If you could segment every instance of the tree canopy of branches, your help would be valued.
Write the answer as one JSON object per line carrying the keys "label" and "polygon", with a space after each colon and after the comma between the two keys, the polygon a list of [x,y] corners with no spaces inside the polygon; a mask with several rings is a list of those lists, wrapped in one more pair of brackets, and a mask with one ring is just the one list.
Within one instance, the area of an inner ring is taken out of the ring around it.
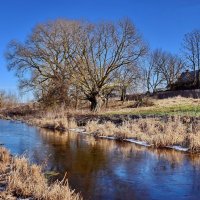
{"label": "tree canopy of branches", "polygon": [[163,81],[163,78],[161,73],[157,70],[156,71],[157,61],[157,56],[155,52],[154,52],[149,55],[144,68],[143,67],[144,81],[145,82],[144,85],[146,86],[147,90],[148,93],[153,92],[155,92],[158,87],[162,85]]}
{"label": "tree canopy of branches", "polygon": [[127,100],[126,99],[127,91],[132,89],[132,88],[136,89],[137,88],[139,83],[140,83],[141,75],[142,77],[141,71],[139,66],[135,63],[130,65],[125,68],[123,68],[117,71],[116,77],[118,81],[118,89],[120,92],[120,96],[121,96],[120,100],[123,101]]}
{"label": "tree canopy of branches", "polygon": [[12,41],[9,45],[7,55],[8,64],[8,68],[15,70],[18,77],[20,81],[20,87],[27,89],[33,89],[37,96],[42,100],[48,99],[48,101],[52,99],[56,101],[56,103],[67,103],[69,94],[68,94],[71,81],[72,72],[71,67],[71,61],[73,57],[75,57],[77,47],[74,42],[76,37],[78,33],[79,26],[79,22],[72,21],[58,20],[59,21],[50,22],[43,24],[37,25],[33,30],[31,35],[27,39],[24,44],[16,41]]}
{"label": "tree canopy of branches", "polygon": [[96,24],[80,21],[58,20],[37,25],[33,30],[31,34],[24,43],[14,41],[10,43],[7,53],[8,68],[15,71],[19,78],[21,87],[28,89],[33,89],[37,95],[39,99],[49,101],[51,96],[54,102],[68,104],[75,88],[79,90],[87,100],[91,102],[91,110],[95,111],[99,109],[106,94],[107,88],[115,86],[115,72],[120,69],[124,69],[139,60],[146,52],[146,47],[141,37],[138,33],[134,25],[128,20],[123,20],[116,23],[108,23],[104,22]]}
{"label": "tree canopy of branches", "polygon": [[83,34],[78,54],[80,59],[79,63],[77,64],[76,71],[79,76],[76,76],[77,80],[76,81],[88,100],[91,102],[91,110],[98,110],[101,106],[104,96],[104,94],[108,87],[115,87],[115,73],[119,68],[124,69],[131,64],[135,62],[146,53],[146,48],[142,41],[141,37],[137,32],[133,24],[129,20],[125,20],[117,23],[102,23],[91,26],[91,25],[87,28],[87,32]]}

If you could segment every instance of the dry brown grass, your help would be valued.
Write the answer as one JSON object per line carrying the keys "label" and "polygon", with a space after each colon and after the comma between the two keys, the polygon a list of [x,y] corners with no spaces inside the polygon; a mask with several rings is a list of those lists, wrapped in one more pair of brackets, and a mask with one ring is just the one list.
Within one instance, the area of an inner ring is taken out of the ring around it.
{"label": "dry brown grass", "polygon": [[31,123],[33,125],[40,126],[38,127],[52,129],[56,130],[60,130],[64,131],[69,129],[72,128],[76,128],[77,126],[77,124],[74,119],[68,119],[67,117],[57,118],[51,118],[46,117],[42,118],[39,119],[35,118],[34,118],[30,120],[29,119],[29,123]]}
{"label": "dry brown grass", "polygon": [[72,190],[70,189],[67,181],[58,181],[50,185],[49,186],[47,180],[42,172],[42,167],[34,164],[30,165],[26,158],[22,157],[21,158],[17,157],[11,159],[10,155],[5,149],[1,148],[0,151],[0,157],[3,158],[1,162],[6,166],[9,167],[9,173],[6,174],[5,180],[6,182],[5,191],[0,193],[0,199],[14,199],[14,197],[20,197],[27,198],[29,197],[34,199],[47,200],[77,200],[82,199],[79,194],[77,194]]}
{"label": "dry brown grass", "polygon": [[100,124],[95,121],[88,122],[86,126],[86,131],[94,135],[99,136],[113,136],[117,139],[123,139],[132,138],[137,140],[144,141],[156,147],[164,147],[173,145],[177,145],[187,147],[192,151],[200,151],[200,122],[190,123],[186,123],[182,121],[180,117],[174,117],[176,118],[171,118],[167,121],[159,120],[161,119],[151,118],[135,120],[124,122],[121,126],[117,126],[111,122],[107,122],[104,124]]}
{"label": "dry brown grass", "polygon": [[75,128],[77,127],[77,123],[76,122],[73,118],[68,116],[66,112],[66,110],[62,109],[58,110],[47,111],[42,113],[37,117],[31,117],[27,120],[25,121],[28,122],[30,124],[38,126],[44,128],[52,129],[57,130],[63,131],[67,130],[71,128]]}
{"label": "dry brown grass", "polygon": [[183,97],[179,96],[176,97],[163,99],[154,99],[153,101],[155,104],[156,105],[160,107],[165,106],[173,106],[188,105],[200,105],[200,99],[188,98]]}
{"label": "dry brown grass", "polygon": [[1,147],[0,150],[0,173],[5,173],[6,170],[8,165],[10,162],[10,154],[9,153],[5,148]]}

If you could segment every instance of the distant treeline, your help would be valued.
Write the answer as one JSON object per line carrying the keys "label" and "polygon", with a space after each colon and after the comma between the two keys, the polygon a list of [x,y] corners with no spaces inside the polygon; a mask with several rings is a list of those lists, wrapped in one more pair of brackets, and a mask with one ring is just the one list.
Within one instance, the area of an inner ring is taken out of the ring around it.
{"label": "distant treeline", "polygon": [[18,103],[18,99],[16,95],[10,92],[7,92],[3,90],[0,90],[0,109],[3,108],[11,107],[17,104]]}

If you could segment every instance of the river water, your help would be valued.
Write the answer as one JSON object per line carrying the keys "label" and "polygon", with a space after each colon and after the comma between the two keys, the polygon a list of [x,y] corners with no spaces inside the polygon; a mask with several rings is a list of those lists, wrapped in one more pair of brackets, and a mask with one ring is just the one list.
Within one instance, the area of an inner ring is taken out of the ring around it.
{"label": "river water", "polygon": [[82,195],[86,199],[110,199],[108,200],[116,199],[147,200],[145,199],[159,200],[163,199],[172,200],[200,200],[200,155],[194,155],[187,153],[179,152],[172,150],[160,150],[150,149],[129,143],[125,143],[102,139],[96,139],[90,136],[86,136],[82,134],[72,133],[67,133],[63,134],[58,132],[54,132],[29,126],[24,123],[0,120],[0,143],[9,149],[13,155],[24,155],[29,158],[31,162],[46,165],[46,170],[60,173],[55,177],[61,180],[66,172],[68,177],[70,186]]}

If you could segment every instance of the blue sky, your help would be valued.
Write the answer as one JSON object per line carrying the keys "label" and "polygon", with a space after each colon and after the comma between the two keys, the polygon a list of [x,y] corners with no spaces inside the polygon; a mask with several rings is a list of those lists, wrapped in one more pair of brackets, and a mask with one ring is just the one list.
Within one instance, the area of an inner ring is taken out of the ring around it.
{"label": "blue sky", "polygon": [[14,72],[8,72],[6,68],[6,62],[4,58],[4,54],[6,46],[11,39],[16,39],[23,41],[37,23],[57,18],[84,19],[91,21],[110,20],[116,20],[121,18],[128,17],[132,20],[152,49],[161,48],[169,51],[173,53],[178,53],[180,49],[182,39],[184,34],[200,27],[200,0],[0,0],[0,89],[5,89],[9,91],[16,91],[17,87],[17,80],[14,76]]}

